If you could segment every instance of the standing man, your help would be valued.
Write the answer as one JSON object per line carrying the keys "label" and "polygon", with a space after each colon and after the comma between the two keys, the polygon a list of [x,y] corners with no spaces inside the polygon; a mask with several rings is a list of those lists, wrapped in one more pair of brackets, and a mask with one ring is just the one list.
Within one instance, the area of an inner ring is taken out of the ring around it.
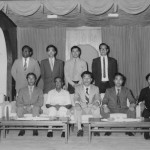
{"label": "standing man", "polygon": [[[122,113],[127,114],[127,117],[130,118],[135,118],[136,113],[135,110],[135,100],[132,95],[129,89],[123,86],[123,85],[125,81],[125,76],[120,73],[116,73],[114,77],[114,82],[115,86],[111,88],[107,89],[103,100],[102,103],[102,113],[101,113],[104,118],[108,118],[110,117],[110,113]],[[133,136],[133,133],[129,132],[125,133],[130,136]],[[128,108],[127,103],[127,99],[129,100],[130,104],[130,105]],[[112,133],[109,132],[106,132],[105,135],[108,136]]]}
{"label": "standing man", "polygon": [[55,77],[59,76],[60,77],[63,79],[64,75],[64,62],[62,60],[56,59],[57,52],[57,48],[53,45],[48,45],[46,49],[46,50],[48,57],[48,58],[41,61],[41,76],[43,80],[44,84],[44,86],[43,90],[44,94],[46,94],[51,90],[55,88],[55,83],[54,81]]}
{"label": "standing man", "polygon": [[[67,117],[69,113],[69,109],[72,107],[71,102],[71,100],[69,92],[63,89],[62,90],[63,83],[62,78],[58,77],[57,77],[54,79],[55,83],[55,89],[54,89],[50,91],[49,91],[46,103],[46,107],[48,108],[49,113],[48,113],[50,117],[61,117],[59,118],[63,117]],[[47,137],[53,137],[53,132],[51,131],[49,131],[47,135]],[[65,137],[65,132],[62,132],[62,133],[61,137]]]}
{"label": "standing man", "polygon": [[94,77],[95,83],[95,85],[99,87],[100,94],[101,93],[105,93],[106,89],[112,87],[114,85],[113,80],[114,76],[117,71],[117,61],[113,58],[109,57],[108,54],[110,51],[110,49],[108,45],[104,43],[101,43],[99,46],[100,57],[93,59],[92,66],[92,72]]}
{"label": "standing man", "polygon": [[28,85],[26,78],[26,75],[30,72],[32,72],[36,74],[37,78],[38,79],[40,75],[40,69],[39,65],[37,61],[30,57],[31,55],[31,51],[32,51],[30,47],[26,45],[22,47],[22,58],[20,58],[16,60],[15,61],[11,69],[11,73],[16,83],[15,89],[16,87],[16,93],[18,93],[20,89]]}
{"label": "standing man", "polygon": [[[19,117],[23,117],[25,113],[26,114],[30,113],[34,116],[33,117],[39,116],[39,114],[41,111],[41,106],[42,108],[44,98],[43,97],[43,93],[41,89],[35,86],[37,77],[36,76],[34,73],[28,73],[26,77],[28,84],[28,86],[24,87],[19,90],[18,96],[16,101],[17,111],[17,116]],[[20,130],[20,134],[19,132],[18,136],[23,136],[25,134],[25,130]],[[33,136],[37,136],[38,135],[38,131],[37,130],[33,130]]]}
{"label": "standing man", "polygon": [[[145,107],[143,112],[142,115],[145,119],[150,117],[150,73],[146,76],[146,80],[148,83],[148,87],[143,88],[140,93],[139,100],[138,98],[138,103],[143,102],[145,103]],[[150,139],[150,135],[149,132],[145,132],[144,134],[144,138],[146,139]]]}
{"label": "standing man", "polygon": [[64,68],[65,72],[66,86],[67,87],[70,94],[74,94],[75,90],[75,87],[80,84],[81,84],[82,80],[81,75],[83,72],[87,70],[87,65],[85,61],[80,58],[81,52],[81,51],[80,47],[76,46],[74,46],[71,48],[71,52],[72,58],[70,60],[66,61],[65,66],[65,70]]}
{"label": "standing man", "polygon": [[[82,84],[79,85],[75,87],[75,92],[74,96],[75,106],[77,120],[77,124],[78,128],[77,136],[83,136],[83,130],[81,126],[81,118],[83,114],[90,114],[94,116],[92,117],[99,118],[100,116],[100,103],[99,88],[92,84],[91,83],[93,79],[93,76],[91,72],[87,71],[86,71],[81,74],[82,80]],[[94,134],[95,136],[99,136],[100,134],[96,132]]]}

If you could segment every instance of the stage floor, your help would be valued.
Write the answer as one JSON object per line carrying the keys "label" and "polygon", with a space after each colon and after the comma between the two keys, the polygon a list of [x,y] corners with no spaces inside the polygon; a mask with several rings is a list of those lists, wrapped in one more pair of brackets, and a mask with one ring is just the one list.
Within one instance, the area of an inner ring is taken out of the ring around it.
{"label": "stage floor", "polygon": [[32,131],[26,131],[26,134],[22,137],[18,137],[18,132],[20,131],[10,131],[5,140],[4,138],[0,143],[0,150],[51,150],[133,150],[137,149],[142,150],[149,150],[150,146],[150,140],[146,140],[143,138],[143,134],[137,133],[134,137],[130,137],[126,135],[123,133],[113,133],[111,136],[107,137],[103,135],[102,133],[100,137],[96,137],[92,136],[92,140],[91,143],[88,143],[88,128],[86,127],[83,129],[85,130],[84,137],[77,137],[76,134],[77,131],[76,126],[74,132],[71,132],[71,134],[69,138],[68,144],[65,144],[65,139],[60,137],[61,133],[61,131],[55,131],[54,133],[54,137],[52,138],[47,138],[46,136],[47,132],[45,131],[39,131],[39,136],[35,137],[32,136]]}

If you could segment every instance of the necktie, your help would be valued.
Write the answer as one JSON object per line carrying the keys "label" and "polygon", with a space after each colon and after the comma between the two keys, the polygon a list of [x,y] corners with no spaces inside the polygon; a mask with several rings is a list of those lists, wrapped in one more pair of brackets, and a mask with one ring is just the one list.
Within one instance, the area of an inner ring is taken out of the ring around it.
{"label": "necktie", "polygon": [[52,72],[53,70],[53,61],[54,60],[50,59],[50,64]]}
{"label": "necktie", "polygon": [[24,67],[24,71],[28,70],[27,69],[27,58],[25,58]]}
{"label": "necktie", "polygon": [[120,89],[117,89],[117,104],[119,108],[121,107],[120,100],[120,95],[119,97],[120,91]]}
{"label": "necktie", "polygon": [[77,73],[77,60],[75,58],[74,64],[72,70],[73,68],[72,75],[72,80],[74,81],[78,80],[76,79]]}
{"label": "necktie", "polygon": [[86,101],[86,104],[90,103],[89,102],[89,92],[87,87],[86,89],[85,97]]}
{"label": "necktie", "polygon": [[105,62],[105,58],[103,56],[103,75],[104,79],[106,76],[106,72],[105,65],[106,67]]}
{"label": "necktie", "polygon": [[29,88],[29,94],[31,99],[32,93],[33,92],[32,89],[33,89],[31,85]]}

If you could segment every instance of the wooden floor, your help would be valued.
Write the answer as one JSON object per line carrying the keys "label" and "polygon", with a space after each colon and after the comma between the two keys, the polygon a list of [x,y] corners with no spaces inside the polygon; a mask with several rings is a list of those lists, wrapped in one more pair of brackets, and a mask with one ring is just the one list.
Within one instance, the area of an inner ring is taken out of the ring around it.
{"label": "wooden floor", "polygon": [[69,138],[68,144],[65,144],[65,139],[60,137],[61,133],[60,131],[55,131],[54,133],[54,137],[52,138],[47,138],[46,136],[47,132],[45,131],[39,131],[39,136],[37,137],[33,137],[32,135],[32,131],[26,131],[26,134],[22,137],[18,137],[18,135],[17,135],[19,131],[10,131],[5,140],[4,138],[0,143],[0,150],[51,150],[149,150],[150,148],[150,140],[144,140],[143,135],[139,134],[139,133],[134,136],[135,137],[130,137],[126,135],[123,133],[113,133],[111,136],[107,137],[102,133],[100,137],[92,137],[92,142],[88,144],[88,128],[86,127],[83,129],[85,130],[84,137],[77,137],[76,135],[77,129],[75,128],[74,132],[71,132],[71,134]]}

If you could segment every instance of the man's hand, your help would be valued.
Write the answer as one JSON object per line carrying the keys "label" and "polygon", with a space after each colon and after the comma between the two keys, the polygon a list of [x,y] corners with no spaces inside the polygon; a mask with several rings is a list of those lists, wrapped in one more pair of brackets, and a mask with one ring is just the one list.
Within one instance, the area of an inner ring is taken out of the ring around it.
{"label": "man's hand", "polygon": [[64,90],[67,90],[67,86],[65,84],[63,87]]}
{"label": "man's hand", "polygon": [[134,111],[135,109],[135,107],[131,105],[130,104],[129,109],[130,111]]}
{"label": "man's hand", "polygon": [[70,103],[69,105],[65,105],[65,106],[67,109],[71,109],[72,105]]}
{"label": "man's hand", "polygon": [[50,108],[52,106],[50,104],[46,104],[46,108]]}
{"label": "man's hand", "polygon": [[107,105],[103,105],[104,113],[109,113],[110,111]]}

